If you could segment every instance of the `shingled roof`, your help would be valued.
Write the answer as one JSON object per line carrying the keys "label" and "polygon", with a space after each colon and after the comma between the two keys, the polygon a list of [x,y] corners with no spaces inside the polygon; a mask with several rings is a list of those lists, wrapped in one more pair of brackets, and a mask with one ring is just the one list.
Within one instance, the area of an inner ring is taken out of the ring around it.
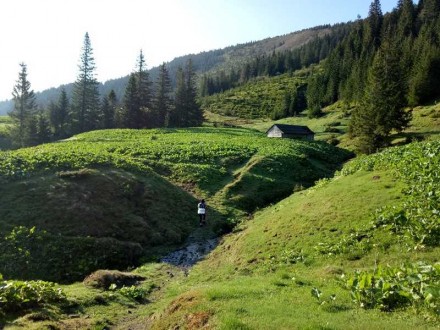
{"label": "shingled roof", "polygon": [[295,125],[279,124],[274,124],[274,125],[270,127],[266,133],[270,131],[274,126],[278,127],[284,134],[305,135],[316,134],[306,126]]}

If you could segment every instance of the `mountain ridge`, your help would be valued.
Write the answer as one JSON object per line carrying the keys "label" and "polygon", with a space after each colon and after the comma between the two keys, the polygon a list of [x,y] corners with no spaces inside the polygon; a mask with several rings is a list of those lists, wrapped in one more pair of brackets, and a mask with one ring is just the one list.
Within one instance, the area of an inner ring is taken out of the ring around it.
{"label": "mountain ridge", "polygon": [[[199,74],[234,66],[247,60],[253,56],[259,56],[269,54],[274,51],[276,52],[298,48],[306,44],[315,38],[330,34],[335,27],[348,23],[341,23],[332,25],[323,25],[301,30],[278,36],[270,37],[257,41],[252,41],[244,43],[194,54],[192,53],[176,57],[172,60],[166,63],[173,83],[174,85],[174,77],[178,67],[183,66],[186,61],[191,58],[193,62],[196,72]],[[56,101],[62,87],[66,89],[68,96],[71,96],[74,82],[36,92],[37,104],[42,107],[46,107],[51,101]],[[126,76],[107,80],[99,85],[99,91],[101,96],[106,95],[113,89],[117,95],[118,99],[122,99],[129,76],[129,72]],[[4,101],[0,101],[0,115],[6,114],[12,110],[13,104],[12,98]],[[159,70],[159,65],[149,70],[151,81],[155,81],[158,76]]]}

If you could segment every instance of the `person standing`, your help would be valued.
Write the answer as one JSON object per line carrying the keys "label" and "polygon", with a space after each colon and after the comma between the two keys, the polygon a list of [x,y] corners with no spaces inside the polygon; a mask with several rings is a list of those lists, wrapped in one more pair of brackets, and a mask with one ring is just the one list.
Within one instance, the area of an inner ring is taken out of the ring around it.
{"label": "person standing", "polygon": [[202,226],[206,224],[206,206],[205,201],[203,198],[198,204],[198,209],[199,221],[199,225]]}

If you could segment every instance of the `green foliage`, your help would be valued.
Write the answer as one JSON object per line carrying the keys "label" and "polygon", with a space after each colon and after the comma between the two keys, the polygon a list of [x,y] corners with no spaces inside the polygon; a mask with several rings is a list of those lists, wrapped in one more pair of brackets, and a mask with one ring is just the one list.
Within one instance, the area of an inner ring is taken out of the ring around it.
{"label": "green foliage", "polygon": [[315,249],[318,253],[330,256],[332,255],[345,254],[350,254],[354,258],[359,255],[360,256],[364,255],[370,251],[373,245],[370,242],[370,234],[362,232],[354,232],[347,236],[348,237],[343,237],[340,241],[335,243],[331,242],[321,242],[316,245]]}
{"label": "green foliage", "polygon": [[95,76],[95,71],[96,67],[93,55],[93,50],[88,32],[85,33],[80,61],[78,77],[74,85],[72,104],[73,125],[73,131],[78,133],[98,128],[101,117],[99,103],[99,99],[98,82]]}
{"label": "green foliage", "polygon": [[40,281],[25,281],[3,280],[0,275],[0,315],[5,313],[16,312],[37,307],[47,303],[61,302],[66,299],[66,295],[61,289],[56,287],[55,283]]}
{"label": "green foliage", "polygon": [[421,247],[425,245],[437,247],[440,242],[440,224],[438,220],[440,212],[440,178],[438,169],[440,165],[440,141],[415,143],[402,147],[388,149],[381,153],[367,157],[359,157],[344,167],[341,173],[345,175],[361,170],[369,170],[386,169],[393,170],[396,176],[408,184],[408,188],[404,192],[405,197],[401,207],[388,208],[378,211],[375,227],[387,227],[394,233],[404,233],[417,246]]}
{"label": "green foliage", "polygon": [[314,287],[311,289],[311,293],[312,297],[316,299],[319,305],[323,305],[326,303],[333,303],[336,299],[336,294],[332,294],[325,300],[323,300],[323,295],[322,291],[317,288],[318,287]]}
{"label": "green foliage", "polygon": [[419,307],[424,307],[436,313],[440,313],[440,264],[431,265],[422,263],[404,265],[397,268],[389,267],[383,268],[379,266],[373,271],[358,271],[347,279],[347,286],[350,290],[353,301],[363,308],[379,308],[386,311],[390,311],[402,307],[410,306]]}
{"label": "green foliage", "polygon": [[39,230],[34,227],[30,228],[21,226],[15,228],[0,240],[0,272],[9,278],[24,279],[33,279],[37,278],[60,282],[68,282],[76,280],[82,280],[84,276],[99,268],[124,268],[134,265],[142,254],[142,249],[139,244],[124,242],[109,238],[98,239],[89,237],[70,237],[55,235]]}
{"label": "green foliage", "polygon": [[145,300],[148,293],[149,293],[148,290],[133,285],[128,287],[126,286],[121,287],[123,288],[118,289],[118,292],[124,296],[138,302],[141,302]]}
{"label": "green foliage", "polygon": [[[216,94],[202,99],[202,109],[215,113],[244,118],[272,118],[276,119],[285,117],[289,115],[293,115],[304,109],[301,98],[303,88],[305,84],[305,78],[298,76],[292,76],[288,74],[284,74],[276,77],[261,77],[252,81],[247,84],[225,92],[220,94]],[[295,101],[298,102],[287,107],[286,103],[286,96],[287,94],[290,102]]]}
{"label": "green foliage", "polygon": [[[237,196],[240,207],[251,209],[258,205],[266,204],[283,197],[292,192],[295,184],[310,185],[320,177],[327,176],[345,159],[349,157],[349,153],[337,149],[324,143],[274,139],[269,139],[263,134],[243,129],[226,129],[202,128],[182,130],[154,130],[144,131],[122,130],[96,131],[79,135],[74,139],[60,143],[43,145],[33,149],[24,149],[0,154],[0,175],[5,180],[21,179],[41,171],[64,171],[101,166],[110,166],[136,172],[149,173],[153,170],[179,183],[190,183],[209,193],[216,193],[220,183],[227,176],[232,176],[232,171],[248,162],[244,173],[227,189],[231,197]],[[325,167],[317,166],[312,160],[322,162]],[[258,179],[266,176],[265,180]],[[284,180],[277,181],[277,177]]]}

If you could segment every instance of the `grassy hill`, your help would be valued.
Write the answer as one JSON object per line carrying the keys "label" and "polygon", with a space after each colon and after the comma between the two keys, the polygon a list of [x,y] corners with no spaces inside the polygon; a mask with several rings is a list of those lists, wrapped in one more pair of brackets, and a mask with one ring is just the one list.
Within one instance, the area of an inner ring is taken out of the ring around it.
{"label": "grassy hill", "polygon": [[[62,287],[65,296],[52,298],[60,300],[35,307],[21,318],[11,314],[7,329],[79,328],[90,329],[114,328],[119,329],[199,329],[395,329],[438,329],[440,298],[438,289],[440,284],[439,247],[440,229],[438,220],[439,190],[440,141],[432,141],[393,148],[372,156],[358,158],[350,162],[332,179],[322,180],[312,188],[296,193],[274,205],[256,212],[252,219],[242,223],[231,233],[223,237],[218,247],[206,258],[189,271],[163,263],[147,263],[125,275],[110,272],[107,277],[119,285],[91,286],[87,281]],[[136,285],[128,284],[129,275],[141,278]],[[104,282],[104,275],[95,274],[93,278]],[[125,285],[115,280],[126,275]]]}
{"label": "grassy hill", "polygon": [[[196,323],[201,327],[220,329],[380,329],[388,328],[417,329],[437,329],[440,298],[438,290],[440,282],[439,248],[438,195],[430,189],[438,190],[438,173],[440,143],[433,142],[398,148],[373,156],[358,159],[347,165],[339,175],[308,190],[292,196],[258,213],[253,220],[241,226],[241,230],[224,238],[220,246],[205,260],[192,270],[189,277],[176,283],[169,288],[165,306],[152,319],[153,329],[192,328]],[[424,222],[424,227],[420,228],[420,221]]]}
{"label": "grassy hill", "polygon": [[244,85],[228,91],[203,98],[202,103],[203,110],[222,115],[251,119],[262,118],[270,118],[277,115],[277,111],[284,106],[285,99],[285,95],[296,91],[305,85],[306,81],[304,73],[300,72],[294,75],[286,74],[275,77],[262,77],[255,79]]}
{"label": "grassy hill", "polygon": [[[95,269],[113,267],[122,269],[139,264],[142,258],[152,258],[168,247],[183,243],[197,225],[195,210],[196,198],[204,198],[208,200],[210,229],[204,232],[207,236],[226,232],[246,213],[290,195],[294,191],[312,185],[317,179],[330,176],[350,154],[320,142],[287,141],[267,138],[261,133],[245,129],[195,128],[176,130],[113,130],[84,133],[66,141],[0,153],[0,195],[1,251],[0,273],[8,278],[41,279],[64,282],[81,279]],[[19,257],[20,263],[12,262]]]}

